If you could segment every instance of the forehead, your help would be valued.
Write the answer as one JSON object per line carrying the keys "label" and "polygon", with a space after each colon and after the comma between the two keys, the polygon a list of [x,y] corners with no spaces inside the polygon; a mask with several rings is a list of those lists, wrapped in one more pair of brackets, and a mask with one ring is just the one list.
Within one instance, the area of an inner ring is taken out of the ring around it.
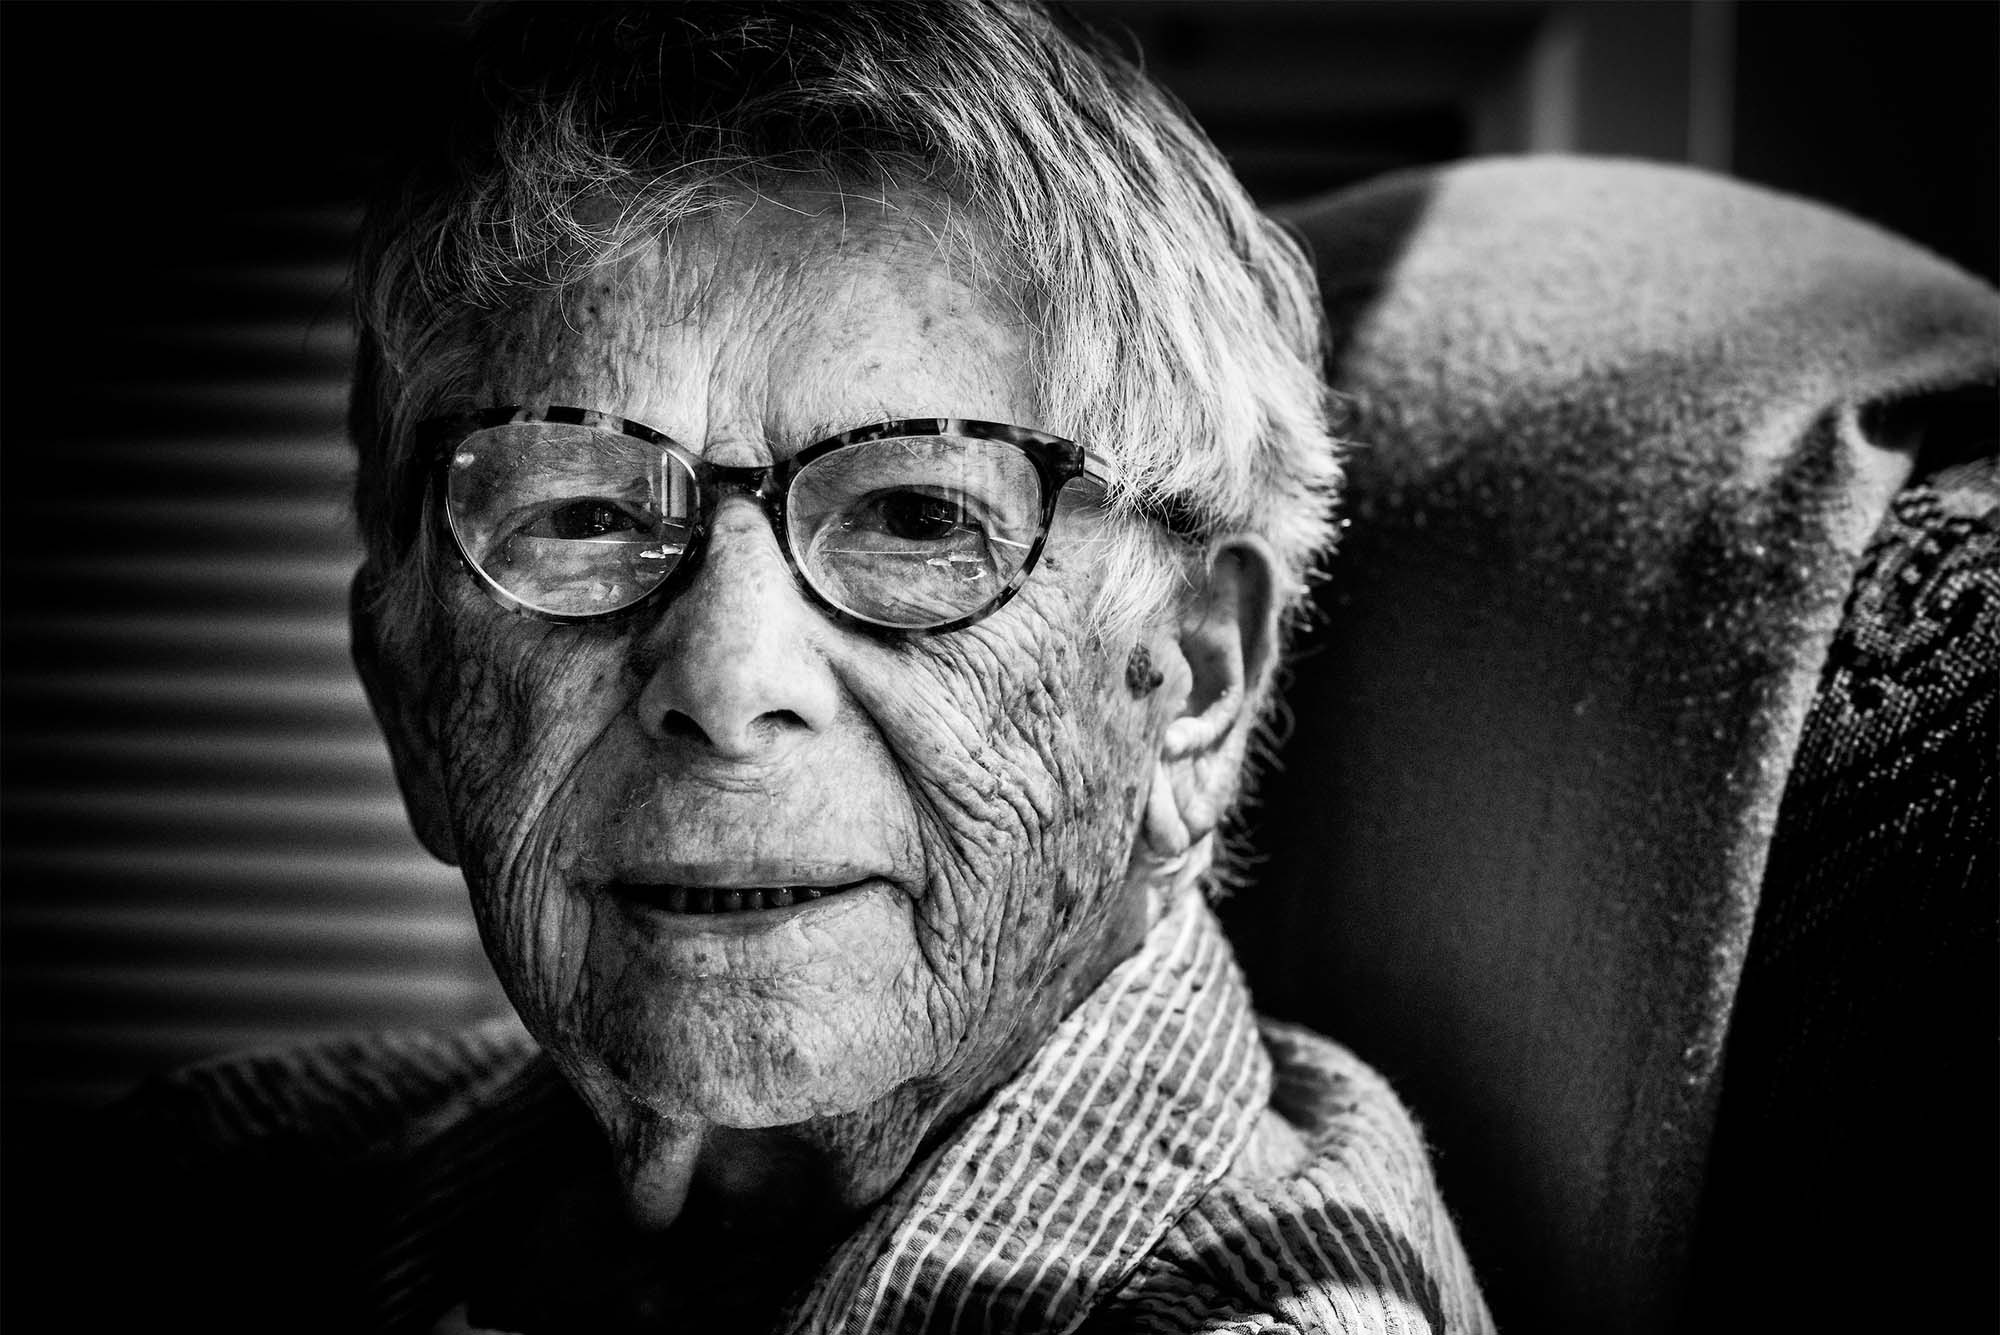
{"label": "forehead", "polygon": [[714,215],[676,227],[651,245],[496,324],[481,360],[484,402],[557,402],[617,412],[658,427],[693,447],[759,436],[781,450],[866,422],[904,416],[963,416],[1034,425],[1036,393],[1028,370],[1027,325],[974,231],[933,200],[883,193],[866,199],[823,190],[734,199]]}

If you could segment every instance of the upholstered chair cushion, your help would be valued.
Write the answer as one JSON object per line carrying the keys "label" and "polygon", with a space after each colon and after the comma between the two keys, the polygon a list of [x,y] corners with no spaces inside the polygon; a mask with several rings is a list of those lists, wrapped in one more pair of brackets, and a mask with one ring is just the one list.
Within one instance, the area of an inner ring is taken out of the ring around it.
{"label": "upholstered chair cushion", "polygon": [[1335,328],[1329,378],[1348,404],[1352,517],[1288,689],[1291,734],[1247,824],[1261,864],[1228,912],[1261,1006],[1335,1034],[1392,1078],[1430,1131],[1443,1184],[1503,1328],[1538,1331],[1667,1330],[1685,1295],[1732,1013],[1799,740],[1869,544],[1900,490],[1952,460],[2000,380],[2000,303],[1990,289],[1922,250],[1831,210],[1689,170],[1627,162],[1551,158],[1489,161],[1387,178],[1292,213],[1313,251]]}

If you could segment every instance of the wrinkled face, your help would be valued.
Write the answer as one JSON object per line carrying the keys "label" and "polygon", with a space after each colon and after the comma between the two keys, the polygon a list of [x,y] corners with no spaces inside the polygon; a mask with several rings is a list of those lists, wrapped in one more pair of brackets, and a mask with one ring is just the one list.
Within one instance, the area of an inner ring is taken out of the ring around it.
{"label": "wrinkled face", "polygon": [[[832,623],[797,586],[759,504],[739,493],[722,501],[702,568],[678,597],[632,621],[568,626],[529,621],[496,607],[457,566],[441,562],[428,721],[442,756],[443,798],[490,955],[524,1019],[606,1117],[621,1105],[724,1127],[768,1127],[848,1114],[908,1125],[991,1083],[1136,939],[1137,898],[1126,871],[1164,719],[1159,704],[1126,686],[1127,643],[1099,643],[1084,624],[1106,523],[1085,505],[1064,506],[1041,564],[1018,598],[973,628],[899,643]],[[652,425],[719,464],[765,465],[834,432],[895,417],[957,416],[1042,427],[1022,329],[942,257],[920,203],[891,210],[800,195],[675,234],[661,250],[496,329],[473,397],[478,404],[553,403],[600,409]],[[719,896],[813,887],[824,897],[762,912],[673,913],[674,889]]]}

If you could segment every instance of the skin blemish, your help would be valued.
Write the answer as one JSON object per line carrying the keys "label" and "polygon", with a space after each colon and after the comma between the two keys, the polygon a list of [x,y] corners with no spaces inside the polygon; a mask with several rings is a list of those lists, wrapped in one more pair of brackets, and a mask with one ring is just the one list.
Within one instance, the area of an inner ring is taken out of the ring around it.
{"label": "skin blemish", "polygon": [[1154,666],[1148,648],[1143,644],[1134,646],[1129,656],[1125,671],[1125,684],[1135,699],[1143,698],[1159,687],[1163,681],[1163,674]]}

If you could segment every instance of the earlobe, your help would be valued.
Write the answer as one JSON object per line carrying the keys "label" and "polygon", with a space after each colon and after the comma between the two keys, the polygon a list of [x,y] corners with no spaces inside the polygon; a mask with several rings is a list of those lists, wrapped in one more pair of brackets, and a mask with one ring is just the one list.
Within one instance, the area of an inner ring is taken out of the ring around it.
{"label": "earlobe", "polygon": [[[1245,535],[1226,540],[1211,555],[1205,584],[1179,627],[1178,650],[1187,691],[1179,714],[1165,728],[1155,789],[1164,777],[1182,838],[1196,842],[1214,829],[1235,797],[1238,776],[1254,719],[1253,707],[1273,666],[1277,648],[1276,565],[1269,547],[1260,539]],[[1150,806],[1164,799],[1157,793],[1149,804],[1148,827],[1155,825]],[[1162,822],[1162,834],[1175,832]]]}
{"label": "earlobe", "polygon": [[1181,814],[1180,805],[1174,794],[1174,784],[1166,762],[1162,760],[1155,764],[1142,821],[1142,836],[1147,848],[1158,862],[1166,862],[1186,852],[1193,843],[1193,838]]}
{"label": "earlobe", "polygon": [[457,865],[458,860],[442,775],[442,766],[435,734],[422,710],[423,688],[409,662],[386,644],[372,606],[372,600],[365,574],[357,574],[350,588],[350,650],[370,706],[388,744],[394,770],[413,830],[428,851],[447,865]]}

